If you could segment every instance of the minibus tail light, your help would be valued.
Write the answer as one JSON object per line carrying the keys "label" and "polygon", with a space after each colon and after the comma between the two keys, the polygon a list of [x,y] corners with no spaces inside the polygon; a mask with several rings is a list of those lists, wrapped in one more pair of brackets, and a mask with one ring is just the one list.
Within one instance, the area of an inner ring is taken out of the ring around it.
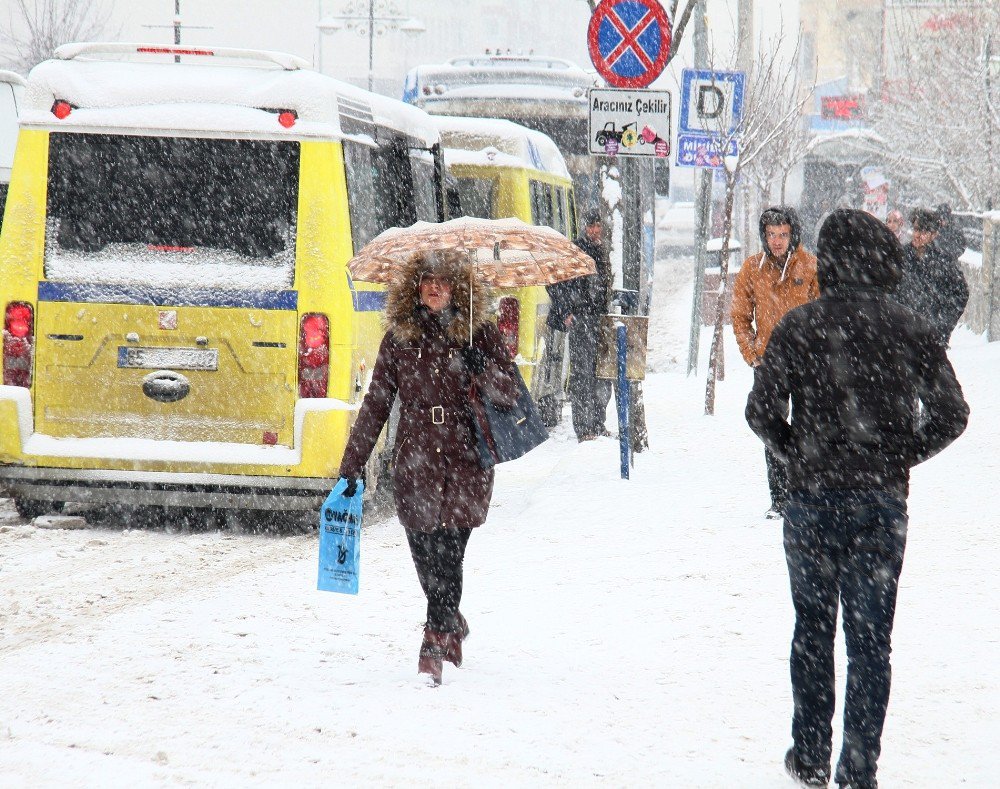
{"label": "minibus tail light", "polygon": [[3,385],[17,386],[30,388],[32,381],[32,365],[34,338],[33,323],[33,310],[29,304],[22,302],[12,302],[6,305],[3,340]]}
{"label": "minibus tail light", "polygon": [[53,104],[51,110],[52,114],[58,119],[63,120],[71,114],[72,108],[71,104],[63,100],[56,100]]}
{"label": "minibus tail light", "polygon": [[497,326],[505,344],[512,358],[515,358],[518,352],[519,338],[519,311],[520,307],[518,299],[511,297],[503,297],[499,303]]}
{"label": "minibus tail light", "polygon": [[281,126],[285,128],[291,128],[295,123],[297,119],[297,112],[290,110],[283,110],[278,115],[278,121]]}
{"label": "minibus tail light", "polygon": [[329,320],[325,314],[311,313],[303,316],[300,327],[298,354],[299,396],[303,398],[321,398],[327,396],[330,354],[329,347]]}

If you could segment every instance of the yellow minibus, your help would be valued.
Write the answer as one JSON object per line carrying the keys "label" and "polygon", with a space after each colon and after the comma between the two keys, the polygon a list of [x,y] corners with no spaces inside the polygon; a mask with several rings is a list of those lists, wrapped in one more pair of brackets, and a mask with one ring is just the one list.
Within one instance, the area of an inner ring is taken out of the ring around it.
{"label": "yellow minibus", "polygon": [[302,59],[279,53],[205,47],[100,43],[66,45],[29,74],[0,245],[0,309],[3,313],[3,384],[0,388],[0,492],[13,498],[21,516],[32,517],[69,501],[269,510],[316,510],[337,476],[339,460],[382,336],[383,287],[352,282],[345,264],[362,245],[386,228],[444,219],[443,160],[436,127],[421,110],[314,73]]}

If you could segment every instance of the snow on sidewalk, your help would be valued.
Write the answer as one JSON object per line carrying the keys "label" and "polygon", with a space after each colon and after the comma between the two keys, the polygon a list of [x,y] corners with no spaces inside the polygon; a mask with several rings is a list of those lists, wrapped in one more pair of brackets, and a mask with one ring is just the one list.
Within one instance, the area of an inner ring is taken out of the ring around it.
{"label": "snow on sidewalk", "polygon": [[[652,449],[637,457],[632,480],[618,480],[618,443],[605,439],[577,445],[566,425],[530,456],[499,469],[490,520],[470,540],[463,607],[472,629],[462,670],[446,665],[442,688],[427,688],[415,673],[424,607],[401,528],[396,520],[367,526],[362,549],[362,591],[358,598],[315,592],[316,535],[274,537],[102,529],[39,531],[9,515],[0,523],[0,786],[204,786],[348,785],[792,787],[779,765],[789,739],[791,703],[786,660],[793,622],[779,524],[762,519],[767,500],[762,448],[741,418],[750,376],[729,337],[727,380],[719,385],[716,417],[703,416],[704,367],[691,379],[668,364],[644,386]],[[1000,349],[961,332],[953,356],[974,413],[966,436],[914,473],[909,538],[894,639],[894,681],[880,774],[884,787],[993,786],[998,767],[998,598],[995,483],[1000,407],[995,381]],[[843,686],[843,644],[837,658]]]}

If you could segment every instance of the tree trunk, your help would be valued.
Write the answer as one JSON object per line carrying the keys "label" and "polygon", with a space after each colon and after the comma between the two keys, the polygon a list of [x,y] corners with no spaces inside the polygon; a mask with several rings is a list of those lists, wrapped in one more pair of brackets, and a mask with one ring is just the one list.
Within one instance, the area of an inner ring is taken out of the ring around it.
{"label": "tree trunk", "polygon": [[729,248],[732,229],[732,219],[736,182],[739,171],[739,166],[732,172],[727,171],[723,236],[720,254],[720,286],[716,305],[714,333],[709,362],[709,372],[706,384],[705,405],[705,415],[714,415],[716,381],[724,379],[724,365],[723,350],[725,306],[728,289],[728,268]]}

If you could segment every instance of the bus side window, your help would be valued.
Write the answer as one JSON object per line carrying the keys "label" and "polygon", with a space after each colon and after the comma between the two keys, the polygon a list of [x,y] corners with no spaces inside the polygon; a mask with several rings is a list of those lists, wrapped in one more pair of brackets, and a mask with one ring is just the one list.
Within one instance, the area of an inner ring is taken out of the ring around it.
{"label": "bus side window", "polygon": [[545,193],[545,197],[548,207],[548,211],[549,221],[545,224],[554,229],[559,230],[556,214],[556,210],[555,206],[556,200],[556,196],[555,187],[549,183],[544,186]]}
{"label": "bus side window", "polygon": [[351,230],[354,252],[358,253],[364,245],[378,234],[378,219],[375,205],[376,195],[373,176],[372,149],[365,145],[345,140],[343,144],[346,172]]}
{"label": "bus side window", "polygon": [[556,225],[556,229],[565,236],[568,231],[566,219],[565,198],[565,190],[561,187],[556,187],[555,191]]}
{"label": "bus side window", "polygon": [[433,153],[419,148],[411,144],[409,154],[416,219],[431,222],[439,221],[438,206],[438,195],[439,181],[438,170]]}
{"label": "bus side window", "polygon": [[379,145],[373,158],[374,168],[374,190],[379,233],[391,227],[408,227],[417,220],[417,212],[414,197],[414,187],[407,141],[402,137],[394,135],[383,140],[382,135],[387,131],[379,128]]}
{"label": "bus side window", "polygon": [[552,190],[550,186],[537,181],[532,180],[529,185],[532,204],[532,213],[533,225],[553,227]]}
{"label": "bus side window", "polygon": [[490,219],[494,218],[494,181],[489,179],[465,177],[457,179],[457,188],[462,216]]}
{"label": "bus side window", "polygon": [[571,188],[568,192],[569,226],[570,238],[575,239],[578,234],[578,224],[576,211],[575,196],[574,192]]}

